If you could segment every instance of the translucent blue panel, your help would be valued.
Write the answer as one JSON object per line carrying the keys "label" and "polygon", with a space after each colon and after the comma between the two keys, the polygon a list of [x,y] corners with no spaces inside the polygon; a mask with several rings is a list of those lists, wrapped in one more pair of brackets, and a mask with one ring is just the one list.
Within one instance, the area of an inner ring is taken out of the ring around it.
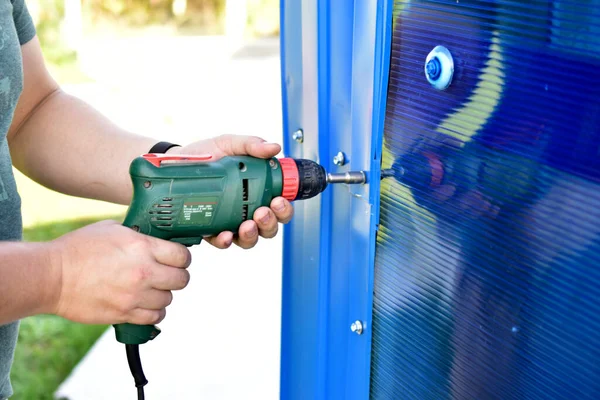
{"label": "translucent blue panel", "polygon": [[[396,1],[383,149],[384,178],[381,185],[381,210],[376,252],[371,375],[371,398],[382,399],[599,399],[600,391],[600,1]],[[450,73],[450,64],[434,63],[426,67],[426,59],[435,46],[444,46],[452,57],[454,69],[450,85],[441,91],[428,81]]]}

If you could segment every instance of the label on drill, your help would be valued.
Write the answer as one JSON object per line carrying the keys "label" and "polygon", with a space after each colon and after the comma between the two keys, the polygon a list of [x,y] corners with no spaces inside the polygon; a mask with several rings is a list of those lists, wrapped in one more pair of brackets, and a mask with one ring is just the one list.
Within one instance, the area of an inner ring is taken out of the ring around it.
{"label": "label on drill", "polygon": [[218,202],[218,197],[200,197],[198,198],[190,198],[185,200],[182,211],[180,215],[179,222],[181,224],[206,225],[210,224],[215,213]]}

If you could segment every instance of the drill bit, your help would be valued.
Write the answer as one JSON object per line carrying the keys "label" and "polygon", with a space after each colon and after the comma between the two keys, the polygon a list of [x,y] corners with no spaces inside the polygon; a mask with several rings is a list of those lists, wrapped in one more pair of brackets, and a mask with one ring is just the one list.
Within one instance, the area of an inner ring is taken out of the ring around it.
{"label": "drill bit", "polygon": [[351,184],[362,184],[366,183],[366,174],[362,171],[351,171],[343,173],[327,173],[327,183],[332,184],[340,183]]}
{"label": "drill bit", "polygon": [[[344,173],[327,173],[327,183],[330,184],[344,183],[347,184],[364,184],[367,180],[364,171],[352,171]],[[404,175],[404,169],[400,167],[395,169],[391,168],[381,170],[381,180],[389,177],[400,177]]]}

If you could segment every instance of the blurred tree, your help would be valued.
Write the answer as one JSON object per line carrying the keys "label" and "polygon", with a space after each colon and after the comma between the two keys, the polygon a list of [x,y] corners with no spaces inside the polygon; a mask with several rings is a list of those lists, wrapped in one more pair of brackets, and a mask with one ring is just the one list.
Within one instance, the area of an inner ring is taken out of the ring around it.
{"label": "blurred tree", "polygon": [[273,36],[279,34],[279,30],[280,22],[279,18],[280,14],[280,0],[247,0],[248,4],[248,18],[247,25],[249,32],[247,33],[251,36]]}
{"label": "blurred tree", "polygon": [[27,0],[27,4],[29,11],[36,26],[37,34],[39,38],[47,61],[54,64],[59,64],[73,61],[76,57],[76,53],[72,47],[66,42],[62,29],[65,16],[65,0]]}
{"label": "blurred tree", "polygon": [[113,31],[116,26],[121,29],[140,28],[150,25],[167,26],[175,29],[182,34],[227,34],[238,41],[248,37],[277,35],[279,31],[279,0],[27,0],[28,7],[36,24],[42,45],[49,61],[58,63],[75,57],[84,34],[92,33],[104,26],[108,26],[109,31]]}
{"label": "blurred tree", "polygon": [[[86,11],[92,19],[103,18],[108,18],[135,26],[141,26],[151,24],[158,24],[173,23],[179,28],[193,32],[212,34],[223,34],[227,30],[241,31],[252,36],[260,36],[278,34],[279,30],[279,0],[82,0]],[[243,28],[233,28],[230,23],[243,26]]]}

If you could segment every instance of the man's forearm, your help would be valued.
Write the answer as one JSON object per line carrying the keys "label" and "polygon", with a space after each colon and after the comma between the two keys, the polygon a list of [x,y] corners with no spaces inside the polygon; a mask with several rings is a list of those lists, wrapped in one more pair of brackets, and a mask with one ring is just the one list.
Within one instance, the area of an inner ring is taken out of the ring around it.
{"label": "man's forearm", "polygon": [[0,244],[0,325],[33,315],[43,313],[51,313],[59,295],[60,285],[60,277],[59,266],[52,258],[49,243],[21,243],[5,242]]}
{"label": "man's forearm", "polygon": [[83,101],[57,89],[37,106],[11,137],[10,147],[14,165],[25,174],[41,184],[58,191],[71,195],[97,199],[123,204],[128,204],[131,198],[132,189],[128,172],[130,161],[137,156],[149,150],[156,140],[135,135],[120,128]]}

